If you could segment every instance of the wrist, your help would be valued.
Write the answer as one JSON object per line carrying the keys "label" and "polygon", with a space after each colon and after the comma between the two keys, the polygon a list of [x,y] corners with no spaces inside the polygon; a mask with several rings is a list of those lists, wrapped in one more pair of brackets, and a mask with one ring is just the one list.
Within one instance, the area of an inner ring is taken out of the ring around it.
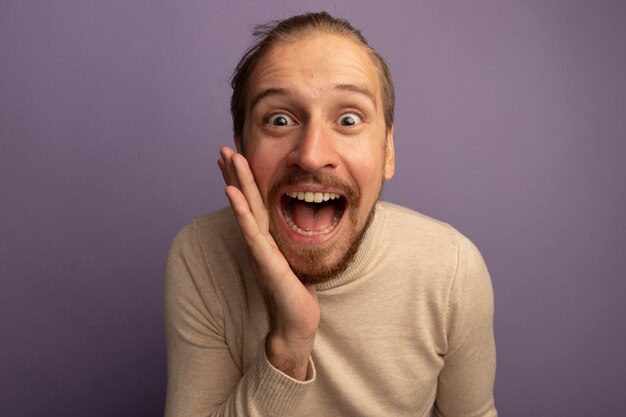
{"label": "wrist", "polygon": [[265,348],[267,359],[276,369],[293,378],[300,381],[306,381],[308,376],[309,362],[314,343],[314,336],[307,340],[289,340],[283,337],[270,333],[266,339]]}

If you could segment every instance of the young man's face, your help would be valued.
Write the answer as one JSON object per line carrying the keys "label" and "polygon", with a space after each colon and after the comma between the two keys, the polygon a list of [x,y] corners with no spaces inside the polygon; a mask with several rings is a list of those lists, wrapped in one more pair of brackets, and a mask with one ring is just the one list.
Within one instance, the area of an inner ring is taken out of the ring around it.
{"label": "young man's face", "polygon": [[368,224],[384,180],[390,179],[394,173],[393,128],[386,128],[378,73],[366,49],[353,41],[337,35],[317,34],[297,41],[277,43],[260,62],[251,77],[242,138],[235,137],[238,148],[244,151],[269,214],[271,234],[298,277],[306,283],[323,282],[344,269],[350,261]]}

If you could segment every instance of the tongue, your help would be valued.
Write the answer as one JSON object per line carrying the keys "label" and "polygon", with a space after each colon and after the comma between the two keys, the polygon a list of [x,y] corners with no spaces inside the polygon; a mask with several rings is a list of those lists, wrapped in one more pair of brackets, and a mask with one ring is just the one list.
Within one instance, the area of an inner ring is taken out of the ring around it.
{"label": "tongue", "polygon": [[331,226],[332,226],[336,209],[334,204],[309,204],[295,200],[291,205],[291,215],[294,222],[299,228],[305,231],[321,231]]}

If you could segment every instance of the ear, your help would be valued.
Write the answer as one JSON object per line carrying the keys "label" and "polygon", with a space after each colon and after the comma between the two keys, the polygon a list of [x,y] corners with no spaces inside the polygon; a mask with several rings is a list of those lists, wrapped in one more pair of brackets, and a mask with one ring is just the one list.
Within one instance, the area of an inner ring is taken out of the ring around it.
{"label": "ear", "polygon": [[242,139],[240,135],[236,133],[233,134],[234,141],[236,148],[237,152],[243,154],[243,146]]}
{"label": "ear", "polygon": [[386,139],[385,150],[384,180],[389,181],[393,176],[395,171],[395,155],[393,138],[394,128],[393,124],[388,130]]}

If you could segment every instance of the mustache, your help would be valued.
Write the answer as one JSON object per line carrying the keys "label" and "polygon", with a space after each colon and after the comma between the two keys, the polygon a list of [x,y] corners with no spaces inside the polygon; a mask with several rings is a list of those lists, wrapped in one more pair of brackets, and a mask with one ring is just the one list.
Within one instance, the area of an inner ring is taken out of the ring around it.
{"label": "mustache", "polygon": [[276,183],[272,187],[269,194],[274,202],[278,194],[280,189],[287,186],[291,186],[303,184],[316,184],[326,188],[330,188],[339,189],[352,206],[358,206],[360,194],[356,187],[344,180],[338,177],[329,175],[323,175],[297,170],[291,170],[282,178]]}

